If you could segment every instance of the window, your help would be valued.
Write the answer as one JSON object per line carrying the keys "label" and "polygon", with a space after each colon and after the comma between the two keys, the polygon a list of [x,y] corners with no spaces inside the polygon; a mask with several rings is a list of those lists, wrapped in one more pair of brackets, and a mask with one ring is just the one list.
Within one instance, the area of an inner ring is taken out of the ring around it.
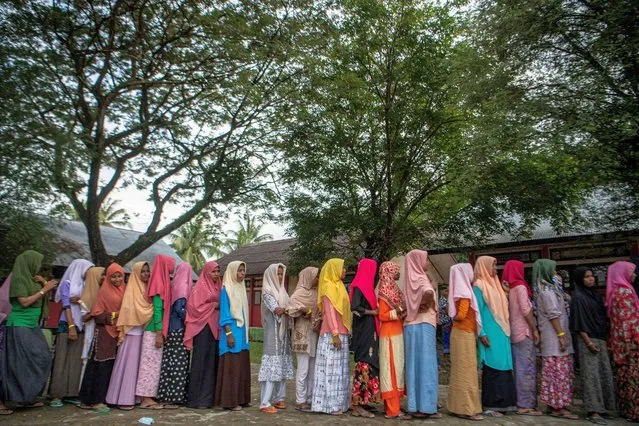
{"label": "window", "polygon": [[260,290],[254,290],[253,299],[253,304],[256,305],[261,305],[261,295],[262,291]]}

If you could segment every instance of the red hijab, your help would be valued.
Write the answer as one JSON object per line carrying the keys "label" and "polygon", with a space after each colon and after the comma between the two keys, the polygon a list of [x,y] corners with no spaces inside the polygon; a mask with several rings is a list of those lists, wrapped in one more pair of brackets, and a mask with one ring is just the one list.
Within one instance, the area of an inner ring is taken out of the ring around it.
{"label": "red hijab", "polygon": [[502,275],[502,281],[508,282],[510,289],[514,288],[518,286],[525,286],[529,298],[532,298],[533,294],[530,286],[525,280],[524,276],[525,266],[523,262],[516,260],[510,260],[505,263]]}
{"label": "red hijab", "polygon": [[[105,313],[115,312],[119,312],[124,295],[125,290],[124,275],[125,277],[124,270],[118,263],[113,263],[106,269],[105,278],[103,284],[100,288],[91,312],[91,316],[95,317]],[[105,329],[112,337],[116,338],[119,334],[116,325],[105,325]],[[121,273],[122,281],[118,287],[111,284],[111,276],[117,273]]]}
{"label": "red hijab", "polygon": [[193,343],[193,338],[208,324],[211,331],[215,339],[219,341],[219,319],[220,315],[219,306],[222,284],[221,277],[214,281],[210,275],[212,270],[219,266],[216,262],[208,262],[205,265],[188,299],[186,307],[187,312],[185,322],[186,327],[184,338],[184,344],[188,349],[192,349]]}
{"label": "red hijab", "polygon": [[[352,301],[355,288],[359,289],[373,310],[377,309],[377,296],[375,293],[375,279],[377,264],[375,260],[364,258],[359,262],[358,269],[350,288],[350,301]],[[375,315],[375,321],[377,333],[379,336],[379,318]]]}
{"label": "red hijab", "polygon": [[175,259],[171,257],[163,255],[157,255],[152,268],[147,291],[147,297],[150,303],[154,295],[158,295],[163,301],[163,333],[166,338],[168,335],[168,326],[171,308],[170,304],[172,295],[170,280],[170,275],[173,271],[176,263]]}

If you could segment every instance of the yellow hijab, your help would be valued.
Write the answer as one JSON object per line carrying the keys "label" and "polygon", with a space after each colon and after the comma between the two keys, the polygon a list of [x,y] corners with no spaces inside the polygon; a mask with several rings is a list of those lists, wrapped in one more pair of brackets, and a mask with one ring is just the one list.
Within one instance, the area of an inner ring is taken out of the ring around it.
{"label": "yellow hijab", "polygon": [[137,326],[145,326],[150,322],[153,315],[153,304],[148,301],[146,295],[148,284],[141,281],[141,273],[144,266],[149,264],[143,261],[135,263],[132,269],[132,272],[129,278],[118,317],[117,326],[119,333],[119,338],[121,342],[128,331]]}
{"label": "yellow hijab", "polygon": [[347,292],[344,284],[341,279],[345,260],[334,258],[327,261],[322,268],[320,272],[318,290],[318,308],[322,311],[322,297],[325,296],[330,300],[334,308],[341,316],[345,327],[350,331],[351,327],[352,319],[349,296]]}

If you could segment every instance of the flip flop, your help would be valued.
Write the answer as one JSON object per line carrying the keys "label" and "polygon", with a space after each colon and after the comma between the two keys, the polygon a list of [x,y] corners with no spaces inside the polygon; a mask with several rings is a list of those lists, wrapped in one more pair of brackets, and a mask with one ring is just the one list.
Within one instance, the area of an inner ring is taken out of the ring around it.
{"label": "flip flop", "polygon": [[164,404],[163,407],[165,409],[179,409],[180,407],[179,405],[171,404]]}
{"label": "flip flop", "polygon": [[544,414],[543,413],[537,410],[531,409],[526,409],[526,411],[518,411],[520,410],[515,411],[515,414],[525,416],[541,416]]}
{"label": "flip flop", "polygon": [[96,404],[93,408],[93,410],[99,413],[106,413],[110,412],[110,408],[107,405],[103,404]]}
{"label": "flip flop", "polygon": [[554,411],[550,413],[550,416],[558,418],[560,418],[568,420],[579,420],[579,416],[568,411],[556,412],[554,412]]}
{"label": "flip flop", "polygon": [[277,409],[273,407],[275,406],[271,406],[260,408],[260,411],[265,414],[277,414]]}
{"label": "flip flop", "polygon": [[60,408],[64,407],[64,403],[59,399],[52,399],[54,400],[50,401],[49,406],[53,408]]}
{"label": "flip flop", "polygon": [[443,417],[441,413],[434,413],[432,414],[427,414],[426,417],[428,419],[441,419]]}
{"label": "flip flop", "polygon": [[272,406],[277,409],[286,409],[287,407],[284,401],[281,401],[274,403]]}
{"label": "flip flop", "polygon": [[485,418],[480,415],[473,415],[475,416],[466,415],[452,414],[456,417],[467,420],[476,421],[481,421]]}
{"label": "flip flop", "polygon": [[118,409],[125,411],[129,411],[134,409],[134,406],[118,406]]}
{"label": "flip flop", "polygon": [[142,409],[157,410],[164,409],[164,407],[162,404],[156,403],[152,403],[154,404],[146,405],[141,405],[138,407]]}
{"label": "flip flop", "polygon": [[355,417],[370,418],[374,418],[375,416],[374,414],[369,412],[365,410],[362,411],[364,412],[361,412],[353,410],[351,414],[351,416]]}
{"label": "flip flop", "polygon": [[0,410],[0,415],[11,415],[13,412],[14,411],[8,408],[3,408],[1,409]]}
{"label": "flip flop", "polygon": [[24,405],[21,404],[17,405],[17,408],[39,408],[44,406],[44,403],[40,402],[35,402],[35,403]]}
{"label": "flip flop", "polygon": [[604,418],[598,415],[595,415],[591,416],[586,416],[585,419],[590,422],[596,424],[603,425],[607,425],[608,423]]}
{"label": "flip flop", "polygon": [[407,414],[403,413],[395,416],[389,416],[387,415],[383,416],[387,419],[394,420],[412,420],[413,418],[413,417]]}
{"label": "flip flop", "polygon": [[65,399],[67,398],[63,399],[63,403],[71,404],[72,405],[76,406],[80,405],[80,400],[78,399],[72,398],[74,399]]}
{"label": "flip flop", "polygon": [[497,418],[505,416],[501,413],[496,411],[490,410],[488,410],[484,412],[483,415],[487,417],[493,417]]}

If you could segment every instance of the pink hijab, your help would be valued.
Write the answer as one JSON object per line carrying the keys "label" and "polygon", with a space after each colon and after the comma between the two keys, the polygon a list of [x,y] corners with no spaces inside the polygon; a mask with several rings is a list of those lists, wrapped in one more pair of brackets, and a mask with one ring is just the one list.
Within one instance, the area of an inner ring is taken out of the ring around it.
{"label": "pink hijab", "polygon": [[404,275],[405,282],[404,291],[407,308],[407,313],[406,322],[414,321],[417,317],[422,298],[425,292],[429,291],[434,293],[434,289],[432,284],[426,273],[426,263],[428,259],[428,255],[427,251],[419,250],[412,250],[406,255],[404,265]]}
{"label": "pink hijab", "polygon": [[188,299],[186,307],[186,311],[184,344],[188,349],[192,349],[193,343],[193,338],[208,324],[213,336],[215,340],[219,340],[220,331],[219,328],[219,319],[220,315],[219,306],[222,284],[221,277],[214,281],[210,275],[212,270],[219,266],[216,262],[207,262],[202,270],[193,290]]}
{"label": "pink hijab", "polygon": [[10,303],[9,292],[10,285],[11,281],[11,275],[10,273],[0,288],[0,324],[4,322],[4,320],[8,317],[11,312],[12,308]]}
{"label": "pink hijab", "polygon": [[[375,280],[377,265],[376,261],[372,259],[364,258],[359,263],[357,272],[350,287],[350,295],[349,293],[351,304],[355,288],[359,289],[373,310],[377,309],[377,296],[375,292]],[[380,326],[378,317],[376,314],[375,321],[377,335],[379,335]]]}
{"label": "pink hijab", "polygon": [[612,300],[614,294],[618,288],[625,288],[630,290],[636,310],[639,312],[639,298],[633,287],[631,279],[632,274],[635,273],[636,265],[630,262],[624,261],[618,261],[609,266],[607,275],[606,290],[606,305],[609,316],[612,308]]}
{"label": "pink hijab", "polygon": [[454,319],[457,313],[455,303],[461,299],[469,299],[471,309],[475,310],[475,315],[477,327],[477,335],[481,332],[482,327],[481,316],[479,310],[478,303],[475,294],[472,289],[472,283],[474,275],[473,268],[470,263],[460,263],[452,266],[450,270],[449,281],[449,294],[448,298],[449,306],[449,315],[451,319]]}
{"label": "pink hijab", "polygon": [[175,267],[175,259],[171,257],[163,255],[158,255],[155,259],[151,272],[147,293],[147,299],[151,302],[154,295],[158,295],[163,301],[163,333],[166,338],[168,335],[168,326],[170,314],[172,292],[170,282],[170,276]]}

